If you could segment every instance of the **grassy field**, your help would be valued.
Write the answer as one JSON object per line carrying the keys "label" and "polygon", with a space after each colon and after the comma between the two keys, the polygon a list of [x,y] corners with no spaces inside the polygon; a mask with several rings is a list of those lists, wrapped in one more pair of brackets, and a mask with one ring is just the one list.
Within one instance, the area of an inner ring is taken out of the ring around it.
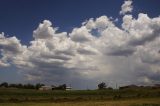
{"label": "grassy field", "polygon": [[15,89],[7,88],[9,89],[4,88],[2,89],[1,87],[0,92],[0,106],[160,106],[160,89],[138,89],[118,90],[84,90],[66,91],[41,91],[37,90],[19,89]]}
{"label": "grassy field", "polygon": [[160,106],[160,99],[156,98],[152,99],[154,98],[150,99],[140,99],[136,100],[138,99],[132,100],[124,100],[112,101],[114,100],[110,101],[91,101],[75,102],[70,102],[54,103],[0,103],[0,106]]}

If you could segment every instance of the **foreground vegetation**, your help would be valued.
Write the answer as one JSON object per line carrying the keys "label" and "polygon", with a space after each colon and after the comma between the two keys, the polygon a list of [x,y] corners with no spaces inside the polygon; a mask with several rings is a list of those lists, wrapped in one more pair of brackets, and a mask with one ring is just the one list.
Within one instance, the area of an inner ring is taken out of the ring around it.
{"label": "foreground vegetation", "polygon": [[27,103],[29,102],[25,103],[0,103],[0,106],[160,106],[160,99],[156,98],[152,99],[154,98],[150,99],[142,99],[126,100],[118,100],[112,101],[114,100],[108,101],[91,101],[75,102],[69,102],[53,103]]}
{"label": "foreground vegetation", "polygon": [[38,103],[40,102],[44,103],[49,102],[59,103],[64,102],[77,102],[96,101],[108,101],[127,100],[131,100],[142,99],[146,99],[155,98],[160,100],[160,89],[142,89],[144,88],[138,89],[130,89],[114,90],[110,89],[102,90],[80,90],[66,91],[62,90],[44,91],[26,89],[8,88],[0,88],[0,103],[15,103],[30,102],[34,102]]}

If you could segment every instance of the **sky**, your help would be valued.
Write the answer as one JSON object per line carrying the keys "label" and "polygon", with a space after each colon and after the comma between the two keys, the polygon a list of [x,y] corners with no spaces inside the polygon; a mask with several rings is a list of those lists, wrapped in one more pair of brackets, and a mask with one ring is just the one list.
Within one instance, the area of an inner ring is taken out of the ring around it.
{"label": "sky", "polygon": [[118,84],[120,86],[130,84],[149,85],[157,83],[160,83],[160,37],[160,13],[159,0],[118,0],[116,1],[110,0],[66,0],[2,0],[0,2],[0,83],[6,81],[10,83],[44,83],[50,85],[56,85],[66,83],[67,85],[71,85],[76,89],[95,89],[100,82],[106,82],[108,86],[114,87]]}

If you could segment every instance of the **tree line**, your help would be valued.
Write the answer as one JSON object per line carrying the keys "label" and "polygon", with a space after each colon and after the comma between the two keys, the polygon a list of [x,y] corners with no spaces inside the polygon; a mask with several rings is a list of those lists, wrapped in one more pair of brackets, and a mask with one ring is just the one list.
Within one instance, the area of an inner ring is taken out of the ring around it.
{"label": "tree line", "polygon": [[26,84],[20,84],[22,83],[16,84],[9,84],[6,82],[4,82],[0,84],[0,87],[11,88],[16,88],[29,89],[38,89],[43,86],[45,86],[45,84],[38,83],[34,85],[35,84],[28,84],[30,83]]}
{"label": "tree line", "polygon": [[[42,87],[43,86],[45,86],[45,84],[38,83],[36,84],[29,84],[31,83],[25,84],[20,84],[22,83],[16,84],[10,84],[6,82],[4,82],[0,84],[0,87],[11,88],[16,88],[29,89],[38,89]],[[67,86],[65,85],[67,84],[61,84],[63,85],[56,86],[52,85],[52,86],[54,89],[55,90],[60,90],[58,89],[65,90]],[[98,84],[98,89],[101,89],[99,90],[104,89],[108,89],[106,84],[103,82]],[[110,89],[112,89],[111,87]]]}
{"label": "tree line", "polygon": [[[26,84],[20,84],[22,83],[16,84],[9,84],[6,82],[4,82],[0,84],[0,87],[9,88],[15,88],[28,89],[38,89],[42,87],[43,86],[45,86],[45,84],[38,83],[36,84],[28,84],[30,83]],[[53,85],[51,86],[53,90],[65,90],[67,86],[65,85],[67,84],[61,84],[63,85],[55,86]]]}
{"label": "tree line", "polygon": [[[16,84],[9,84],[6,82],[4,82],[0,84],[0,87],[11,88],[15,88],[30,89],[38,89],[42,87],[43,86],[44,86],[46,85],[41,83],[33,84],[28,84],[30,83],[26,84],[20,84],[22,83]],[[144,86],[130,85],[119,87],[120,91],[122,89],[130,89],[131,88],[132,89],[143,88],[147,89],[146,88],[158,89],[157,88],[159,89],[160,88],[160,84],[156,84],[152,86]],[[108,89],[109,90],[113,90],[113,88],[106,86],[108,85],[104,82],[102,82],[97,85],[98,90],[103,90]],[[67,86],[65,85],[67,84],[61,84],[63,85],[56,86],[52,85],[51,88],[52,86],[52,90],[65,90]]]}

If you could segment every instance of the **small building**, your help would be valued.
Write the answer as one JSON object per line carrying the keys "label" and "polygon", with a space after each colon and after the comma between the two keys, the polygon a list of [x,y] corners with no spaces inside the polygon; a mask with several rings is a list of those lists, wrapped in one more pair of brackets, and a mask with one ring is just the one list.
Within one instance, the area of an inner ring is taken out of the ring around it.
{"label": "small building", "polygon": [[52,87],[50,86],[43,86],[38,89],[44,91],[47,90],[52,90]]}
{"label": "small building", "polygon": [[53,86],[43,86],[38,89],[42,91],[51,90],[64,90],[68,91],[72,89],[72,87],[66,87],[65,89],[61,89],[57,87]]}
{"label": "small building", "polygon": [[67,92],[68,91],[72,89],[72,87],[66,87]]}

